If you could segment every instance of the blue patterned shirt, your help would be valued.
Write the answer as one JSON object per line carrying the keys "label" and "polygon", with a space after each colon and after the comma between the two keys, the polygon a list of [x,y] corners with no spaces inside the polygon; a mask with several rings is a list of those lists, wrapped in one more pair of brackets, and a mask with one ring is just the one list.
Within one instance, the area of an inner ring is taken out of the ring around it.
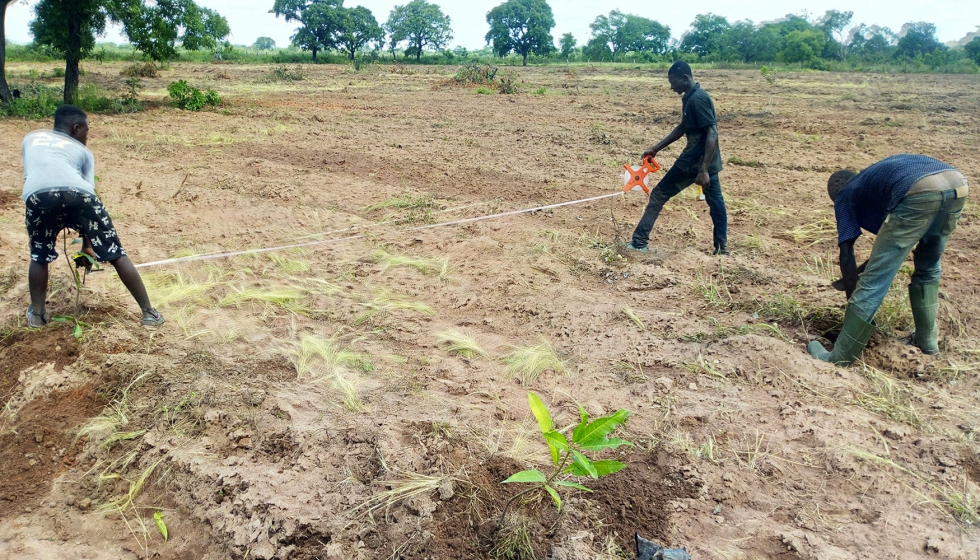
{"label": "blue patterned shirt", "polygon": [[886,217],[902,200],[912,185],[922,178],[955,168],[931,157],[911,154],[899,154],[884,159],[868,167],[849,180],[834,200],[839,245],[857,239],[861,234],[863,229],[873,234],[877,234]]}

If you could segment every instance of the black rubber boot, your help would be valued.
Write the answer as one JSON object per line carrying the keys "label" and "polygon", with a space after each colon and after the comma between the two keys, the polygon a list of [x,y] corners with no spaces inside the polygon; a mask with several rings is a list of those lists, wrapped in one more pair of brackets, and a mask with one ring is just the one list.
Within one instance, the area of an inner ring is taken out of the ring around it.
{"label": "black rubber boot", "polygon": [[810,354],[815,358],[842,366],[847,366],[851,364],[858,358],[865,348],[875,328],[874,323],[867,323],[849,308],[845,312],[842,330],[831,351],[827,351],[820,342],[815,340],[810,342],[807,347]]}
{"label": "black rubber boot", "polygon": [[924,354],[932,355],[939,353],[938,340],[938,331],[936,323],[936,317],[938,309],[938,301],[939,287],[938,283],[917,286],[909,285],[909,300],[915,326],[911,339],[912,344],[917,345]]}

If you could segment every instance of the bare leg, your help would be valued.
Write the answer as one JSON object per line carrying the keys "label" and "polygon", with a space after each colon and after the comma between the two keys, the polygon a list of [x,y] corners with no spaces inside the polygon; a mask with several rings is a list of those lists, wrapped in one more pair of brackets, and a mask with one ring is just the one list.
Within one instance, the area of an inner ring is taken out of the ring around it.
{"label": "bare leg", "polygon": [[110,262],[116,270],[120,279],[139,305],[141,311],[152,308],[149,298],[142,280],[137,270],[132,262],[129,258],[125,256]]}
{"label": "bare leg", "polygon": [[45,304],[49,273],[48,272],[48,264],[39,262],[31,261],[28,274],[31,303],[33,313],[43,317],[46,312],[46,306]]}

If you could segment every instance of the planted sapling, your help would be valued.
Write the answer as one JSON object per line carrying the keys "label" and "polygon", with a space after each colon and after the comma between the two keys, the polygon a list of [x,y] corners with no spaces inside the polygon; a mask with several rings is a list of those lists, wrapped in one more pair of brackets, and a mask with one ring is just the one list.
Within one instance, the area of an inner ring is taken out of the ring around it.
{"label": "planted sapling", "polygon": [[622,463],[614,460],[592,460],[583,452],[596,452],[625,445],[632,446],[630,442],[617,438],[606,437],[612,432],[627,421],[629,410],[620,409],[611,415],[590,421],[587,412],[579,405],[580,421],[574,428],[570,439],[564,434],[572,425],[560,430],[555,429],[550,412],[536,393],[528,392],[529,405],[537,421],[545,441],[549,448],[553,465],[552,472],[548,474],[536,469],[519,471],[501,483],[526,483],[535,485],[511,497],[505,506],[497,526],[502,524],[509,506],[522,495],[542,489],[549,494],[560,512],[562,503],[558,487],[572,488],[587,492],[592,491],[580,483],[565,479],[567,477],[590,477],[594,479],[617,472],[626,466]]}

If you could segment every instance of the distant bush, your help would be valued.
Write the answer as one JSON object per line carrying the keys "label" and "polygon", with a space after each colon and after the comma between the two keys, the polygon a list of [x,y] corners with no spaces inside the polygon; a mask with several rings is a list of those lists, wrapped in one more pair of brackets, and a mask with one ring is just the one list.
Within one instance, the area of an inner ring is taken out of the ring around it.
{"label": "distant bush", "polygon": [[26,84],[19,87],[11,83],[11,89],[19,89],[21,96],[12,100],[11,104],[0,107],[0,111],[5,116],[20,117],[35,120],[50,118],[62,103],[63,90],[32,80]]}
{"label": "distant bush", "polygon": [[203,92],[199,89],[191,86],[184,80],[180,80],[172,83],[168,86],[168,90],[171,100],[171,105],[184,110],[195,111],[199,111],[209,106],[217,106],[221,104],[221,99],[218,93],[211,88]]}
{"label": "distant bush", "polygon": [[302,81],[305,77],[303,69],[297,66],[293,70],[289,70],[284,64],[271,69],[266,77],[267,81],[275,82],[292,81]]}
{"label": "distant bush", "polygon": [[496,74],[498,70],[496,66],[489,64],[468,63],[461,66],[452,80],[459,84],[471,85],[481,85],[494,83]]}
{"label": "distant bush", "polygon": [[141,63],[135,63],[125,67],[124,67],[120,74],[131,78],[156,78],[158,75],[158,70],[156,64],[152,62],[145,62]]}

